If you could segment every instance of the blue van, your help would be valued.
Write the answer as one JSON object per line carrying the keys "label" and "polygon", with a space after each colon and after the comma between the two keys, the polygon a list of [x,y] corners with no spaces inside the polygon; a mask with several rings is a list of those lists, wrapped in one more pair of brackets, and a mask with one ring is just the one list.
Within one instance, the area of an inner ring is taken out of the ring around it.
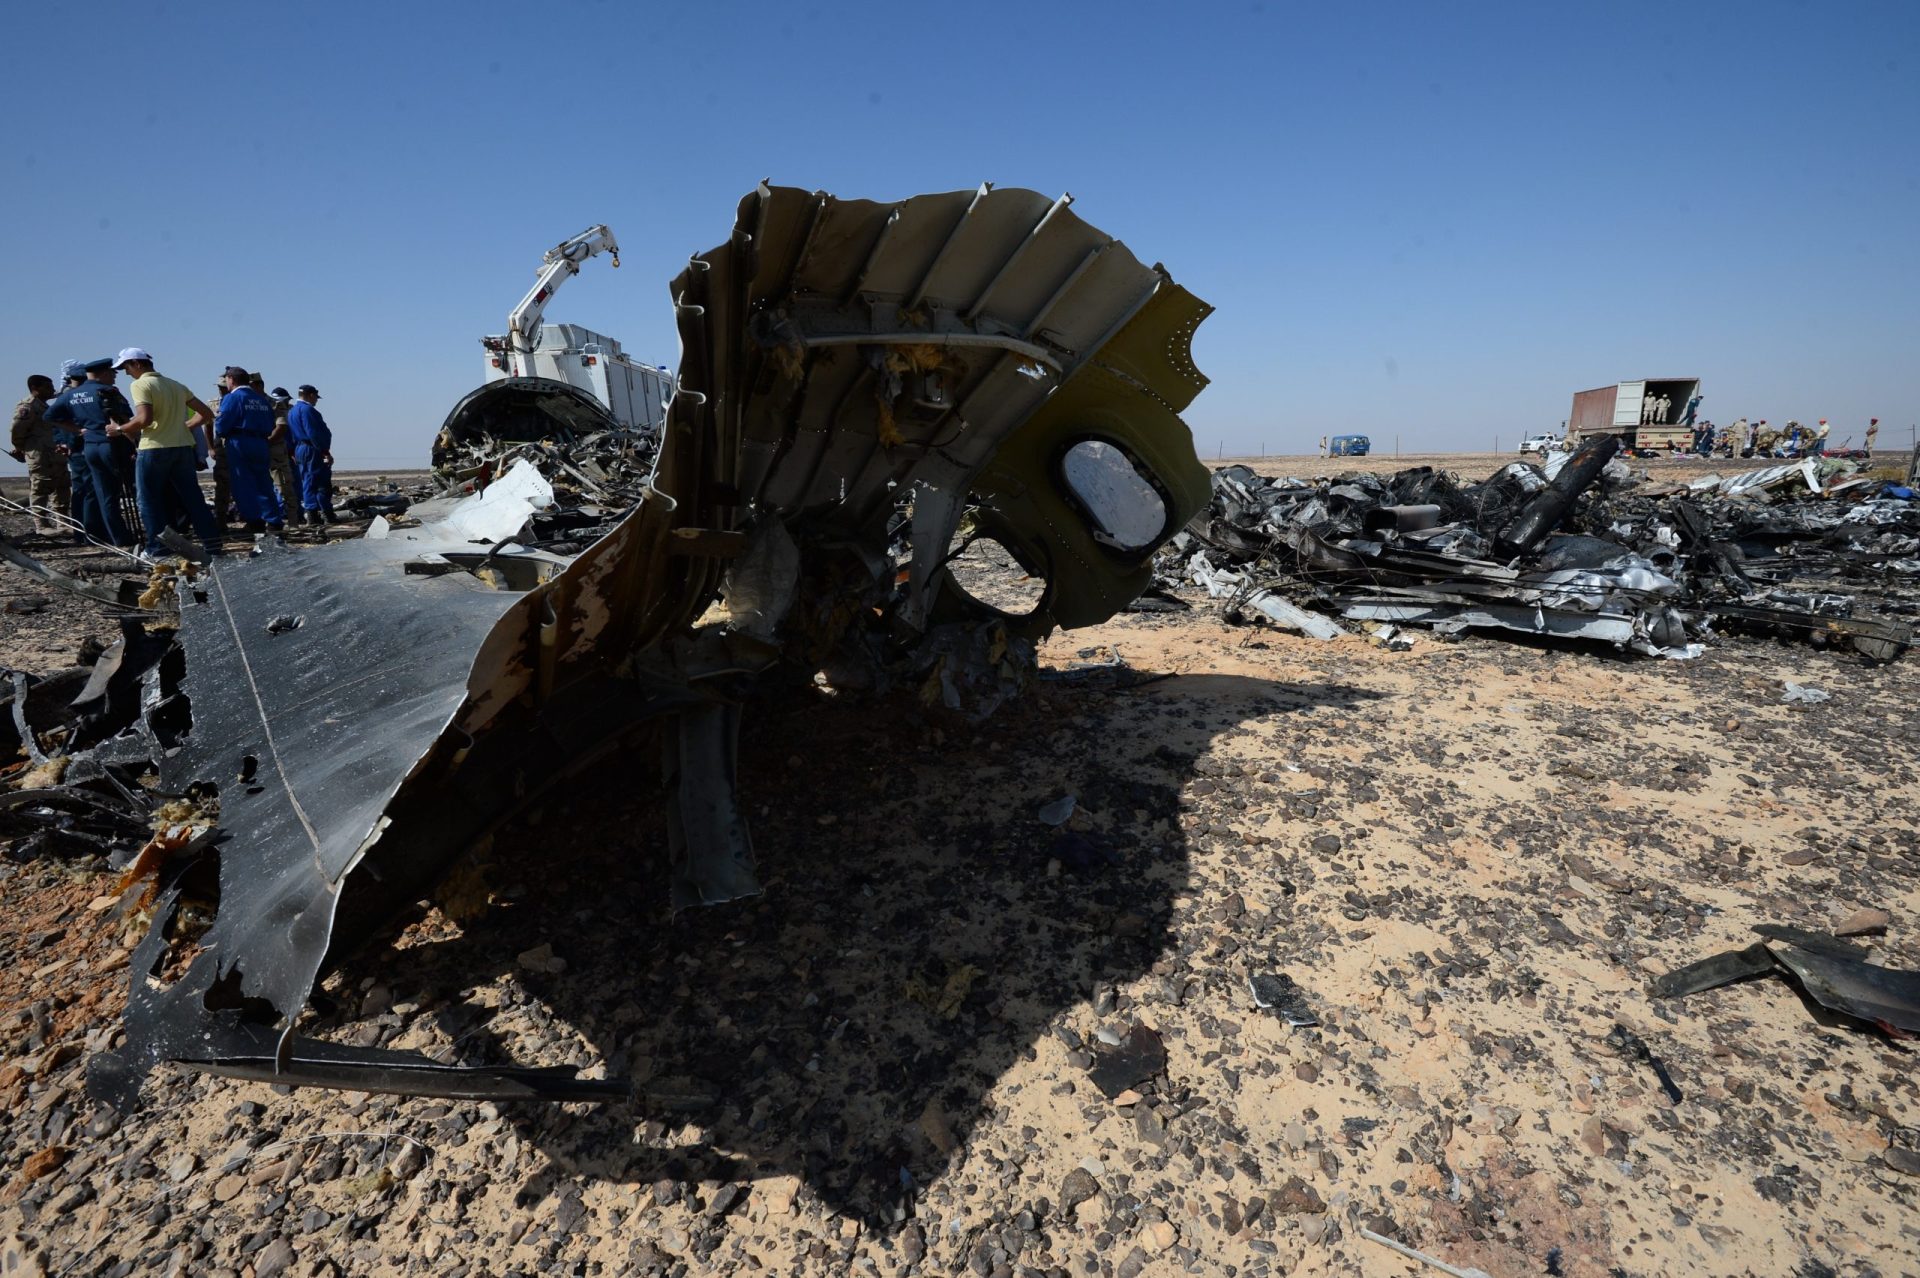
{"label": "blue van", "polygon": [[1329,456],[1366,456],[1370,451],[1370,440],[1366,435],[1350,434],[1334,436],[1329,442]]}

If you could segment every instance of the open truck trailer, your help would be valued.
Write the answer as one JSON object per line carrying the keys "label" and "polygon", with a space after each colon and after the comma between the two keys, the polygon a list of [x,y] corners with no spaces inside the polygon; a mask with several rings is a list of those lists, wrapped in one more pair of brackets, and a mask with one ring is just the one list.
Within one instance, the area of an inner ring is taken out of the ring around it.
{"label": "open truck trailer", "polygon": [[[1575,393],[1567,429],[1567,444],[1576,445],[1580,440],[1603,434],[1618,434],[1630,448],[1663,448],[1671,444],[1685,448],[1691,441],[1692,427],[1682,424],[1688,400],[1700,393],[1700,378],[1661,378],[1626,381]],[[1644,401],[1664,396],[1669,400],[1668,411],[1660,419],[1642,423]]]}

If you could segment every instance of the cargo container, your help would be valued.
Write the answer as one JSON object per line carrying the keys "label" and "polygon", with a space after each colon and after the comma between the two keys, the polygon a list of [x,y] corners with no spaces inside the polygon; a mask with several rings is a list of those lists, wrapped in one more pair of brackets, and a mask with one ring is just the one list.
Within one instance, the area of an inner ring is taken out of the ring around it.
{"label": "cargo container", "polygon": [[[1699,378],[1657,378],[1622,382],[1575,393],[1567,428],[1567,440],[1570,445],[1593,435],[1618,434],[1632,448],[1665,448],[1671,443],[1685,449],[1691,442],[1692,427],[1683,424],[1688,401],[1700,394]],[[1643,409],[1649,400],[1657,401],[1663,395],[1670,402],[1664,420],[1643,420]]]}

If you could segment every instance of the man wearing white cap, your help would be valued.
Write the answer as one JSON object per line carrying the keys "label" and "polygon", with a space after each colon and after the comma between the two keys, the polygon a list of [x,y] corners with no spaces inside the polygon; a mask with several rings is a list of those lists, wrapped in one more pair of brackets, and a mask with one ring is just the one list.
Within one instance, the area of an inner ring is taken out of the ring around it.
{"label": "man wearing white cap", "polygon": [[155,372],[151,356],[143,348],[131,347],[120,350],[113,367],[125,370],[132,379],[129,396],[134,417],[120,431],[139,440],[135,464],[136,495],[146,535],[145,553],[156,558],[171,553],[160,539],[163,532],[185,521],[210,555],[219,551],[219,531],[199,487],[196,441],[214,417],[207,405],[180,383]]}

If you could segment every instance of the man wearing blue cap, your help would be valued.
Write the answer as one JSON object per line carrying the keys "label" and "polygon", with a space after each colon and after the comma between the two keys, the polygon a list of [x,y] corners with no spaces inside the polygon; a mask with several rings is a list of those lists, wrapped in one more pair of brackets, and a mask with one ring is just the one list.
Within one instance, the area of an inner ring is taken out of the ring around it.
{"label": "man wearing blue cap", "polygon": [[222,380],[227,390],[221,401],[215,421],[215,431],[227,454],[233,497],[249,532],[271,531],[276,533],[284,531],[284,519],[280,500],[274,491],[270,473],[270,438],[276,424],[271,401],[250,386],[248,372],[239,366],[229,366]]}
{"label": "man wearing blue cap", "polygon": [[199,487],[196,438],[213,419],[213,412],[183,384],[156,373],[151,355],[143,348],[129,347],[120,351],[113,367],[126,371],[133,380],[130,394],[134,415],[124,430],[139,440],[136,458],[136,495],[146,535],[146,553],[156,558],[171,553],[160,538],[164,531],[185,521],[210,555],[219,553],[219,532]]}
{"label": "man wearing blue cap", "polygon": [[46,420],[79,433],[82,467],[72,468],[77,506],[81,487],[89,488],[93,499],[84,520],[87,535],[96,541],[132,549],[133,539],[119,510],[122,493],[114,442],[120,435],[120,425],[132,419],[132,407],[114,384],[113,359],[105,357],[84,364],[85,380],[56,396],[46,407]]}
{"label": "man wearing blue cap", "polygon": [[298,399],[288,411],[288,426],[295,449],[295,459],[301,481],[301,498],[305,522],[312,525],[339,522],[339,516],[334,512],[331,491],[331,431],[317,407],[319,392],[310,383],[298,387]]}
{"label": "man wearing blue cap", "polygon": [[106,540],[106,531],[96,512],[90,473],[87,469],[81,434],[69,412],[64,419],[50,415],[55,403],[62,403],[66,394],[85,383],[84,360],[70,359],[63,361],[61,368],[62,386],[43,411],[43,417],[54,430],[55,448],[64,458],[68,469],[71,519],[84,531],[74,533],[73,539],[77,544],[85,542],[90,536],[102,541]]}

